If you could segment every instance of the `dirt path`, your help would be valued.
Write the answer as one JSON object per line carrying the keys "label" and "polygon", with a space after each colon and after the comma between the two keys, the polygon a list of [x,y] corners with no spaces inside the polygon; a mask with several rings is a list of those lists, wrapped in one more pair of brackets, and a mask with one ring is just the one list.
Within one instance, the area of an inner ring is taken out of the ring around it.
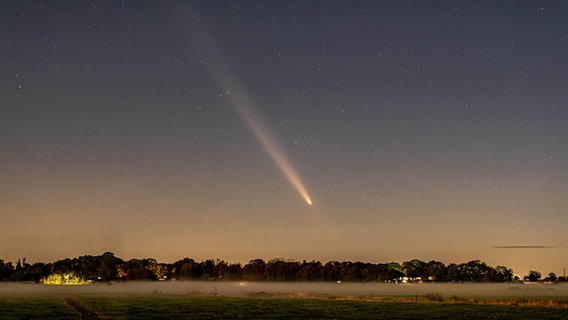
{"label": "dirt path", "polygon": [[110,318],[104,317],[99,313],[93,310],[88,308],[80,303],[76,300],[70,299],[65,299],[65,303],[71,308],[79,313],[81,318],[84,320],[89,320],[104,319],[108,320]]}

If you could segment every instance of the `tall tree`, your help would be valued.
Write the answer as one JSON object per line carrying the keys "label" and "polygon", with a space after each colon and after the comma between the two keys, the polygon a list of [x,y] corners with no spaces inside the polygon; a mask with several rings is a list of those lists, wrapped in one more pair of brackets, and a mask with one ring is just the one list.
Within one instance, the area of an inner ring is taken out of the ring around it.
{"label": "tall tree", "polygon": [[529,275],[525,277],[529,282],[534,282],[538,281],[541,277],[541,273],[537,271],[531,270],[529,271]]}
{"label": "tall tree", "polygon": [[414,260],[403,262],[403,265],[402,263],[403,270],[406,276],[415,278],[416,277],[421,277],[426,278],[427,274],[426,269],[427,264],[423,261],[416,259],[412,259]]}
{"label": "tall tree", "polygon": [[266,262],[262,259],[255,259],[250,261],[243,268],[243,276],[245,280],[255,281],[259,281],[266,280]]}
{"label": "tall tree", "polygon": [[505,282],[512,281],[514,276],[512,269],[510,269],[504,266],[496,266],[494,270],[495,272],[493,276],[490,280],[494,282]]}
{"label": "tall tree", "polygon": [[387,264],[387,267],[389,276],[389,280],[391,280],[399,278],[403,276],[404,276],[404,270],[402,266],[398,263],[394,262],[391,262]]}
{"label": "tall tree", "polygon": [[176,262],[172,266],[172,276],[174,276],[178,279],[183,280],[198,279],[201,275],[201,270],[200,264],[196,262],[190,258],[185,258]]}
{"label": "tall tree", "polygon": [[444,263],[437,261],[431,260],[433,261],[429,261],[426,267],[427,276],[428,280],[432,281],[439,282],[447,281],[447,268]]}

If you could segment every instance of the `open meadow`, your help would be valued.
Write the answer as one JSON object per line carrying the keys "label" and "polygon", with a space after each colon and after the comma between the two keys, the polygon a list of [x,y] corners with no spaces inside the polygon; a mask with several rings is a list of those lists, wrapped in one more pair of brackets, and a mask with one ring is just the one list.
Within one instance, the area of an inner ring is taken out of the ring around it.
{"label": "open meadow", "polygon": [[177,281],[173,282],[137,282],[72,286],[51,286],[32,284],[0,283],[0,318],[7,319],[212,319],[402,319],[568,319],[568,285],[518,284],[415,284],[409,285],[374,283],[291,283],[187,282]]}

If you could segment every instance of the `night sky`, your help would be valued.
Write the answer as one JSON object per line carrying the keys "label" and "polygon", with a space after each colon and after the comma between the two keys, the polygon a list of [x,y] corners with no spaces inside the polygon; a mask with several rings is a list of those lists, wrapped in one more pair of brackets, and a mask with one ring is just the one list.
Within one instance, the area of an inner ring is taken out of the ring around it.
{"label": "night sky", "polygon": [[123,259],[151,257],[169,263],[188,256],[198,260],[213,258],[245,263],[254,258],[330,261],[401,262],[415,258],[459,263],[479,259],[493,266],[504,265],[524,276],[529,269],[560,274],[568,264],[568,105],[568,2],[562,1],[69,1],[1,1],[0,5],[0,258],[7,260],[48,261],[110,251]]}

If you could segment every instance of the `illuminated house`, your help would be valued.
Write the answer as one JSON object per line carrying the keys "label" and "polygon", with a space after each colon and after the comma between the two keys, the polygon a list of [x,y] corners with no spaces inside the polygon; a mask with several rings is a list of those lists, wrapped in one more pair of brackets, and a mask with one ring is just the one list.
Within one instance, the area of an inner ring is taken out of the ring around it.
{"label": "illuminated house", "polygon": [[41,283],[49,285],[78,285],[89,284],[93,282],[90,280],[86,280],[81,277],[77,276],[72,273],[66,274],[53,274],[49,275],[46,279],[42,279]]}

